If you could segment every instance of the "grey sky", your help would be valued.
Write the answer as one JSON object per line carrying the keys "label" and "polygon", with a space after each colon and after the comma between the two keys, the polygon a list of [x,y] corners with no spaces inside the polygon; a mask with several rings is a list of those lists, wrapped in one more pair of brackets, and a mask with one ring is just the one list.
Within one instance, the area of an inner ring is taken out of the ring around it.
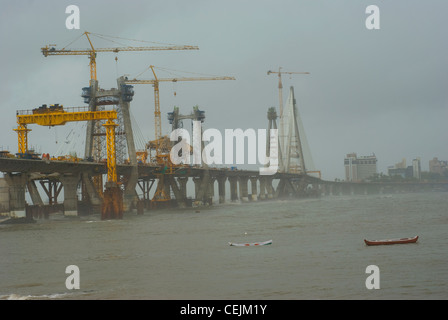
{"label": "grey sky", "polygon": [[[415,157],[421,157],[423,170],[428,170],[428,161],[435,157],[447,160],[448,78],[446,26],[447,1],[379,0],[251,1],[186,1],[182,0],[146,1],[0,1],[0,68],[2,76],[0,109],[1,146],[17,153],[17,137],[15,131],[15,110],[30,109],[42,104],[62,103],[66,106],[82,106],[81,88],[88,85],[89,77],[88,59],[84,56],[44,57],[39,49],[47,44],[65,45],[79,36],[83,31],[126,38],[182,45],[198,45],[200,51],[119,52],[117,64],[113,53],[98,54],[97,62],[99,86],[106,89],[116,86],[117,75],[129,74],[132,78],[150,65],[211,75],[234,76],[237,81],[217,81],[166,83],[159,87],[164,134],[170,132],[166,114],[175,104],[184,113],[189,113],[195,104],[207,112],[204,127],[222,130],[226,128],[267,128],[266,112],[269,107],[278,105],[277,75],[267,75],[267,70],[310,71],[310,75],[283,76],[285,102],[289,86],[293,86],[316,168],[322,171],[324,179],[344,178],[343,158],[347,153],[356,152],[360,155],[376,154],[378,158],[378,171],[387,173],[387,167],[406,158],[409,164]],[[146,139],[154,138],[153,116],[154,106],[153,87],[135,86],[136,95],[131,106],[133,115]],[[70,130],[81,124],[71,124],[60,128],[31,127],[30,144],[44,152],[55,153]],[[81,14],[81,30],[67,30],[65,8],[71,4],[79,6]],[[366,7],[373,4],[380,8],[380,30],[369,30],[365,28]],[[95,38],[95,47],[121,46]],[[89,48],[86,39],[81,38],[71,48]],[[145,72],[146,78],[152,78],[150,72]],[[160,72],[159,77],[171,77]]]}

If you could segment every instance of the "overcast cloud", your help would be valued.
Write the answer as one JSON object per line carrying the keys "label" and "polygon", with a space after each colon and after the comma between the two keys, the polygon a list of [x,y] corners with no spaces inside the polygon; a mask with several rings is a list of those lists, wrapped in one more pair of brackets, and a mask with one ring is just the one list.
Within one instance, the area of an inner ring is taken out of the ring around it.
{"label": "overcast cloud", "polygon": [[[378,159],[378,172],[387,173],[387,167],[406,158],[409,164],[416,157],[421,157],[423,170],[428,170],[428,161],[435,157],[448,161],[447,133],[448,105],[448,41],[446,35],[446,17],[448,2],[443,0],[413,1],[350,0],[202,1],[198,0],[128,1],[0,1],[0,52],[1,88],[0,146],[17,153],[16,118],[16,110],[33,108],[42,104],[60,103],[66,106],[82,106],[81,88],[89,85],[88,59],[84,56],[64,56],[44,57],[39,49],[48,44],[66,45],[86,31],[94,33],[171,44],[200,46],[198,51],[119,52],[117,62],[113,53],[99,53],[97,59],[99,86],[106,89],[116,86],[116,77],[127,74],[133,77],[151,65],[172,69],[211,75],[236,77],[236,81],[216,81],[167,83],[159,85],[164,134],[171,130],[165,115],[177,105],[182,113],[189,113],[195,104],[207,113],[204,128],[252,128],[256,129],[267,128],[266,110],[272,106],[278,107],[277,75],[267,75],[267,70],[308,71],[310,75],[283,76],[284,98],[286,102],[289,87],[293,86],[316,168],[321,171],[324,179],[344,178],[343,160],[347,153],[355,152],[359,155],[375,154]],[[135,86],[135,98],[131,105],[133,115],[143,136],[148,140],[154,138],[154,98],[152,86]],[[42,152],[55,153],[65,141],[70,130],[79,130],[80,124],[69,124],[64,127],[54,128],[31,127],[30,144]],[[372,3],[380,8],[380,30],[367,30],[365,8]],[[80,30],[67,30],[65,8],[72,4],[80,8]],[[99,48],[121,46],[95,38],[94,45]],[[86,39],[81,38],[70,47],[89,48]],[[171,77],[161,71],[158,77]],[[147,71],[142,78],[153,78]]]}

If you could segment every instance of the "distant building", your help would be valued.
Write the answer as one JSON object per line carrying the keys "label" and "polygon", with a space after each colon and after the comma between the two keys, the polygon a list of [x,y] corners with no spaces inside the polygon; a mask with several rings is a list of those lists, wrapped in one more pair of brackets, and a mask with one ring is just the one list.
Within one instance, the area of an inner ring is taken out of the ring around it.
{"label": "distant building", "polygon": [[420,159],[419,157],[415,159],[414,158],[412,163],[413,173],[413,177],[419,180],[421,179],[421,166]]}
{"label": "distant building", "polygon": [[437,157],[434,157],[432,161],[431,159],[429,162],[429,171],[433,173],[437,173],[443,175],[444,171],[447,170],[448,170],[448,161],[439,161]]}
{"label": "distant building", "polygon": [[405,167],[407,168],[397,167],[392,167],[394,166],[388,168],[388,175],[392,177],[393,176],[400,176],[403,178],[409,178],[413,177],[413,167],[411,166]]}
{"label": "distant building", "polygon": [[407,168],[406,163],[406,158],[403,158],[401,162],[397,163],[396,163],[394,168],[396,169],[400,168],[403,169]]}
{"label": "distant building", "polygon": [[406,166],[406,159],[404,159],[400,162],[396,164],[395,165],[395,166],[388,167],[388,175],[392,177],[393,176],[400,176],[403,178],[411,178],[413,177],[419,180],[420,180],[421,176],[421,163],[420,158],[417,158],[412,160],[412,166]]}
{"label": "distant building", "polygon": [[344,160],[346,181],[353,181],[353,182],[365,180],[371,177],[377,173],[377,159],[375,155],[367,156],[362,156],[358,157],[356,153],[349,153]]}

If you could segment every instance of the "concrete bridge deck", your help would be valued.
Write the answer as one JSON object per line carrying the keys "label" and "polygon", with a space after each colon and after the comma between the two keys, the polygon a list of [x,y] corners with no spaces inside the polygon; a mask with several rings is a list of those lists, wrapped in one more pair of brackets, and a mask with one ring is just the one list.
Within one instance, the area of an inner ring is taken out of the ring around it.
{"label": "concrete bridge deck", "polygon": [[[137,170],[138,182],[129,193],[128,202],[126,206],[127,211],[137,208],[142,201],[147,204],[154,202],[150,195],[151,188],[155,186],[152,192],[162,184],[166,194],[170,195],[170,203],[181,206],[187,206],[187,183],[193,180],[195,189],[194,201],[199,204],[211,204],[214,196],[215,181],[218,185],[219,203],[226,202],[226,183],[230,184],[230,201],[253,201],[283,197],[295,197],[350,194],[374,194],[404,192],[439,191],[448,191],[448,181],[426,182],[347,182],[325,181],[308,175],[287,173],[277,173],[273,175],[260,175],[259,170],[232,170],[225,168],[209,168],[190,166],[177,167],[171,173],[158,166],[145,164],[141,164],[136,167],[125,164],[117,165],[117,173],[121,178],[126,189],[126,177],[130,175],[133,170]],[[102,202],[101,196],[97,193],[92,180],[96,176],[106,174],[107,170],[106,164],[84,161],[75,162],[32,159],[0,158],[0,171],[4,173],[9,195],[9,210],[0,215],[7,215],[13,217],[25,217],[26,211],[25,191],[29,192],[34,206],[43,206],[44,202],[36,187],[36,181],[40,182],[43,187],[46,182],[49,187],[45,191],[49,199],[49,204],[57,204],[57,196],[63,187],[64,193],[63,209],[65,215],[78,215],[86,205],[95,206],[100,206]],[[77,189],[82,184],[83,193],[82,200],[78,199]],[[144,194],[139,197],[137,193],[137,187]],[[52,199],[56,199],[56,203],[52,203]]]}
{"label": "concrete bridge deck", "polygon": [[[137,169],[138,183],[128,193],[126,211],[137,207],[139,201],[153,202],[149,193],[152,186],[162,184],[166,192],[177,205],[186,206],[187,191],[187,184],[189,180],[193,180],[195,193],[194,199],[195,203],[211,203],[214,196],[214,183],[218,182],[219,202],[223,203],[226,199],[226,183],[230,184],[230,200],[252,201],[275,198],[286,195],[291,196],[302,196],[310,193],[306,186],[313,184],[316,188],[320,180],[306,175],[286,173],[277,173],[273,175],[260,175],[259,170],[232,170],[225,168],[202,167],[188,166],[176,167],[172,172],[158,166],[143,164],[136,166],[122,164],[117,166],[117,174],[122,177],[123,185],[126,190],[126,179],[133,171]],[[0,158],[0,171],[4,173],[6,182],[9,188],[10,204],[9,215],[14,217],[18,216],[24,217],[26,208],[25,193],[27,189],[32,199],[33,205],[41,206],[44,202],[37,190],[35,181],[47,182],[49,186],[45,191],[49,198],[56,198],[63,186],[64,194],[64,214],[77,216],[80,202],[77,193],[78,187],[82,182],[83,194],[82,201],[87,201],[90,205],[97,206],[101,205],[101,197],[96,191],[93,181],[93,177],[107,173],[106,164],[83,161],[78,162],[32,159]],[[136,190],[138,185],[143,192],[143,196],[139,200]]]}

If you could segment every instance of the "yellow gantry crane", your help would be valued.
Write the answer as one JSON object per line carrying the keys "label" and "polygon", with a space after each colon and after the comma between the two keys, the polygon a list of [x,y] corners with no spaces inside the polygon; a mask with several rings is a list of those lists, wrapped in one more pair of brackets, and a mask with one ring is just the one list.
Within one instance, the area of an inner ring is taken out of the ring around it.
{"label": "yellow gantry crane", "polygon": [[56,45],[47,45],[40,49],[45,57],[49,56],[60,55],[87,55],[90,60],[90,76],[91,82],[98,79],[97,78],[96,59],[97,53],[104,52],[112,52],[117,53],[121,51],[144,51],[167,50],[196,50],[200,49],[196,46],[189,46],[185,45],[181,46],[177,45],[172,45],[149,47],[150,46],[138,47],[131,47],[133,46],[126,47],[104,48],[94,48],[91,40],[89,34],[94,34],[86,31],[82,35],[86,36],[91,48],[90,49],[72,50],[66,48],[58,49],[57,50]]}
{"label": "yellow gantry crane", "polygon": [[155,109],[154,113],[155,119],[155,141],[151,144],[155,146],[156,154],[156,161],[159,163],[167,163],[167,157],[169,156],[163,148],[163,141],[161,123],[160,101],[159,96],[159,82],[168,82],[189,81],[195,81],[218,80],[235,80],[235,78],[226,76],[220,77],[191,77],[169,78],[158,78],[154,70],[154,66],[152,64],[150,67],[153,73],[155,79],[151,80],[139,80],[135,79],[131,80],[125,80],[125,84],[152,84],[154,87],[154,93]]}
{"label": "yellow gantry crane", "polygon": [[107,169],[108,181],[117,183],[117,177],[115,152],[115,126],[118,126],[114,121],[117,117],[117,111],[113,110],[93,111],[88,111],[87,107],[79,107],[64,109],[62,105],[52,105],[48,107],[44,105],[32,110],[25,110],[17,111],[17,120],[18,128],[13,130],[18,133],[18,153],[19,157],[24,157],[28,152],[28,132],[32,130],[26,127],[31,124],[36,124],[42,126],[56,126],[63,125],[68,122],[96,120],[108,120],[104,125],[106,128],[107,154]]}
{"label": "yellow gantry crane", "polygon": [[62,105],[52,105],[48,108],[44,105],[36,109],[23,111],[17,111],[17,118],[18,128],[14,129],[18,134],[18,146],[19,152],[18,156],[22,157],[28,153],[28,132],[32,131],[26,127],[30,124],[37,124],[43,126],[50,126],[63,125],[67,122],[77,121],[108,120],[104,125],[106,129],[107,159],[107,173],[108,179],[105,190],[103,199],[101,215],[102,219],[122,218],[123,212],[123,198],[122,191],[118,183],[116,164],[115,135],[115,128],[117,125],[113,120],[118,118],[116,110],[88,111],[88,107],[71,108],[70,112],[64,109]]}

